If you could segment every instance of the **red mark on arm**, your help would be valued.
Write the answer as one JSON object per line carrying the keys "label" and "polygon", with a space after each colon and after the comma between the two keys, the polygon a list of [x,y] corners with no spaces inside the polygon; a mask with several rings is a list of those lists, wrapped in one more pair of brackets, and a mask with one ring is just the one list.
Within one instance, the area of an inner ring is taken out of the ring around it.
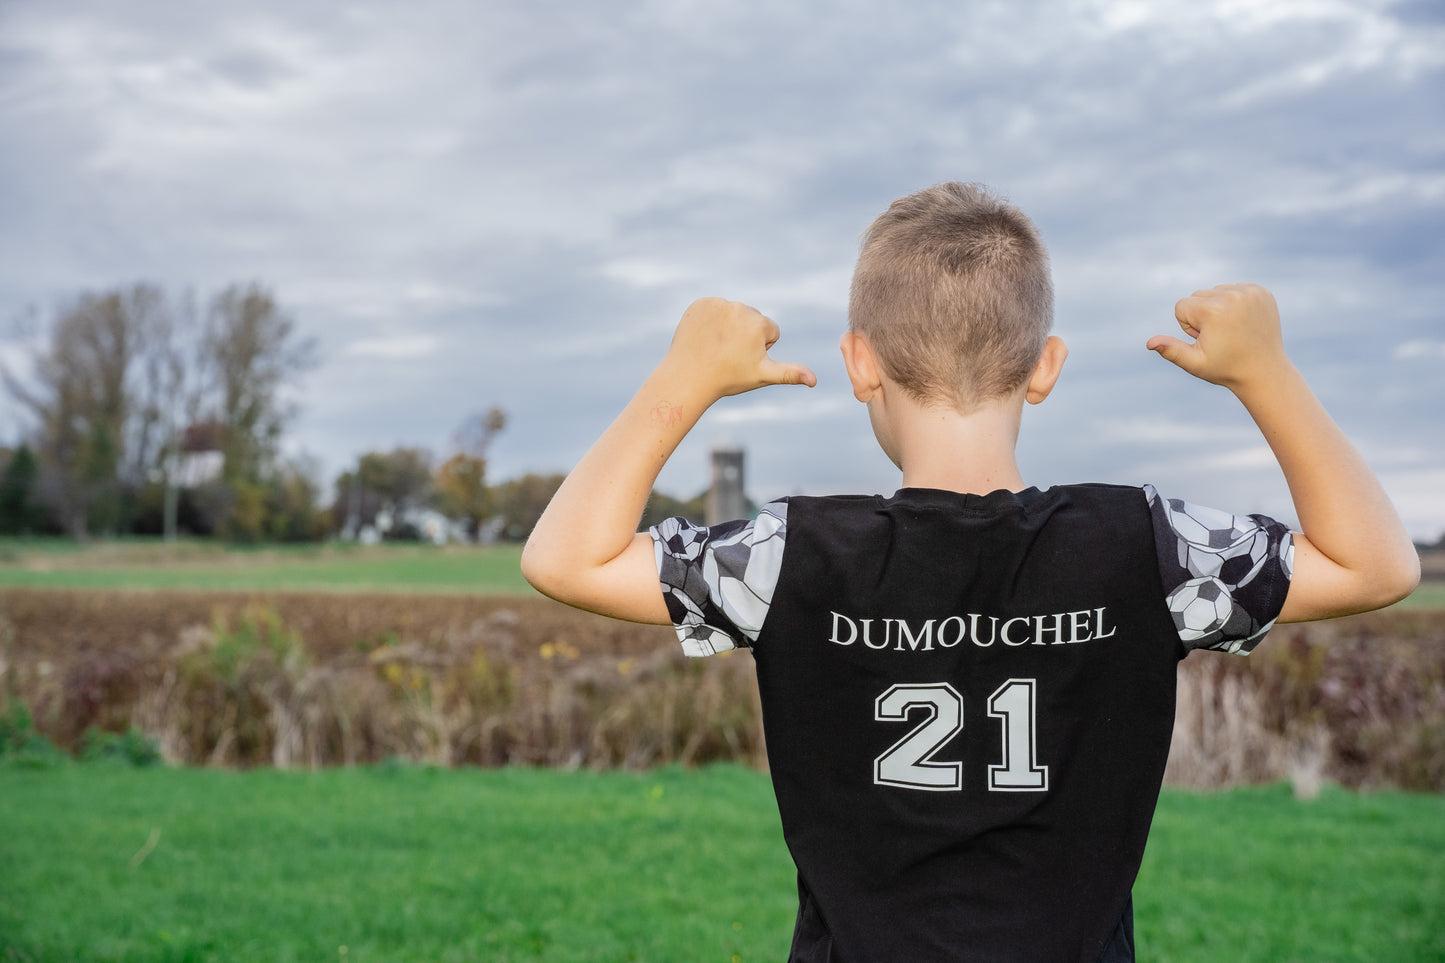
{"label": "red mark on arm", "polygon": [[664,400],[658,403],[652,410],[651,415],[654,422],[661,427],[671,428],[683,423],[683,409],[679,406],[675,406]]}

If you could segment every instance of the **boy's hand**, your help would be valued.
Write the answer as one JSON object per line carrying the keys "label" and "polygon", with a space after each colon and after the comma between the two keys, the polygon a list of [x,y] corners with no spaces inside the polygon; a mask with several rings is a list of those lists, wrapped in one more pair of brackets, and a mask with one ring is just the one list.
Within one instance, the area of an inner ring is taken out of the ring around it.
{"label": "boy's hand", "polygon": [[555,599],[597,613],[635,621],[668,624],[671,620],[659,586],[651,537],[636,530],[659,471],[708,406],[720,398],[770,384],[816,384],[815,374],[803,365],[773,361],[766,353],[779,337],[778,325],[748,306],[719,299],[701,299],[686,309],[665,357],[621,413],[567,477],[534,528],[521,559],[522,573],[534,587]]}
{"label": "boy's hand", "polygon": [[811,370],[800,364],[774,361],[767,353],[780,335],[777,324],[748,305],[716,298],[704,298],[691,303],[681,318],[664,363],[675,366],[715,399],[772,384],[795,384],[816,385],[816,377]]}
{"label": "boy's hand", "polygon": [[1193,341],[1187,342],[1167,335],[1156,335],[1147,342],[1148,348],[1198,378],[1236,390],[1276,373],[1287,360],[1283,346],[1278,310],[1273,295],[1264,287],[1253,284],[1230,284],[1199,291],[1175,303],[1175,314],[1181,328]]}
{"label": "boy's hand", "polygon": [[1276,300],[1263,286],[1236,283],[1198,292],[1176,303],[1176,318],[1191,343],[1163,335],[1149,339],[1147,346],[1192,375],[1231,389],[1255,421],[1285,476],[1301,529],[1293,538],[1293,575],[1278,621],[1291,622],[1334,617],[1381,607],[1405,597],[1419,581],[1419,558],[1404,527],[1376,477],[1324,409],[1284,352]]}

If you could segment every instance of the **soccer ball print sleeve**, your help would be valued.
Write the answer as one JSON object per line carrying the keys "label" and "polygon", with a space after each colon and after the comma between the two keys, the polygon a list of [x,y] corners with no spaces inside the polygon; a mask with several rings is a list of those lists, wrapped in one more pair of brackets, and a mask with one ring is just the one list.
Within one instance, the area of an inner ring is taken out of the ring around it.
{"label": "soccer ball print sleeve", "polygon": [[781,566],[786,531],[787,503],[785,499],[765,504],[756,519],[732,521],[709,527],[698,526],[680,517],[669,518],[650,529],[658,574],[667,607],[685,654],[695,658],[733,649],[753,647],[768,612]]}
{"label": "soccer ball print sleeve", "polygon": [[1210,649],[1247,655],[1271,628],[1284,603],[1292,572],[1294,546],[1287,526],[1264,515],[1237,515],[1160,496],[1152,486],[1143,486],[1152,515],[1158,564],[1167,604],[1185,650]]}

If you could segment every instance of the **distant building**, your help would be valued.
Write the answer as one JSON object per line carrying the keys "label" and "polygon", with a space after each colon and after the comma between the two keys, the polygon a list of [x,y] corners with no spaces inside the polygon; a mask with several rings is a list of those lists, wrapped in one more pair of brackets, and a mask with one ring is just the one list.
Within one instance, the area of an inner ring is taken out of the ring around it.
{"label": "distant building", "polygon": [[212,422],[190,424],[185,428],[180,440],[178,457],[175,465],[173,481],[176,486],[183,489],[192,489],[220,478],[224,468],[223,444],[226,428],[223,424]]}
{"label": "distant building", "polygon": [[734,443],[719,443],[713,447],[711,455],[712,463],[711,484],[707,494],[705,513],[705,524],[713,525],[721,522],[746,517],[747,511],[744,489],[744,451]]}
{"label": "distant building", "polygon": [[435,509],[411,506],[397,510],[389,502],[378,510],[372,523],[342,529],[341,537],[347,540],[354,539],[365,545],[374,545],[387,538],[414,541],[426,541],[439,546],[452,542],[469,542],[470,538],[464,522],[452,519]]}

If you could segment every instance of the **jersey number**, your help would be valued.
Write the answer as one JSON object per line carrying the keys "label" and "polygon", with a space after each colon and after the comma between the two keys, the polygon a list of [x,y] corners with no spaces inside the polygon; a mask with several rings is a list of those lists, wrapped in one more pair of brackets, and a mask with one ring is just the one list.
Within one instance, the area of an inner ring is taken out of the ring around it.
{"label": "jersey number", "polygon": [[[933,755],[963,729],[963,698],[947,683],[895,685],[878,697],[875,704],[875,720],[887,722],[908,721],[912,709],[928,709],[929,716],[874,761],[874,783],[930,791],[959,791],[962,787],[962,763],[934,761]],[[1037,763],[1035,733],[1036,679],[1009,679],[988,698],[988,715],[1002,722],[1002,762],[988,766],[990,791],[1045,791],[1048,787],[1048,768]]]}

